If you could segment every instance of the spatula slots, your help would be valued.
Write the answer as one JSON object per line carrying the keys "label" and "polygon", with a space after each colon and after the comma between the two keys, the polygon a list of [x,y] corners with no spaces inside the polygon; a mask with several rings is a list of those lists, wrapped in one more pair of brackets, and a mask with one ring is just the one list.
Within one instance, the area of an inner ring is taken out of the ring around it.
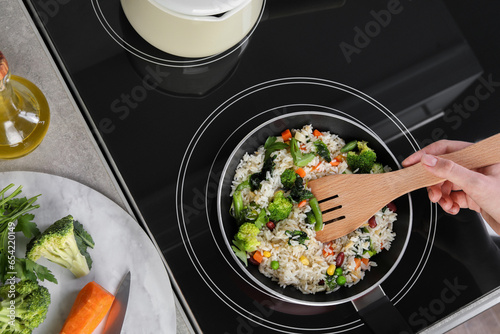
{"label": "spatula slots", "polygon": [[[365,223],[378,211],[397,198],[412,191],[440,183],[444,181],[428,172],[420,162],[410,167],[382,174],[348,174],[332,175],[309,181],[308,185],[318,202],[323,215],[324,228],[315,235],[320,242],[327,242],[343,236],[355,230]],[[470,169],[484,167],[500,162],[500,133],[458,151],[440,156]]]}

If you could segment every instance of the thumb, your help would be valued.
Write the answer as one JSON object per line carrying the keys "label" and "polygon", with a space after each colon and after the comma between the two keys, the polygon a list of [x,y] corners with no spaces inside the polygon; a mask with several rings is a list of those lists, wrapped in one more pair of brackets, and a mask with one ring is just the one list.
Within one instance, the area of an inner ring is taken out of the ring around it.
{"label": "thumb", "polygon": [[474,192],[473,184],[477,184],[478,173],[477,173],[457,164],[452,161],[431,155],[426,154],[422,156],[421,161],[428,171],[438,177],[448,180],[467,193]]}

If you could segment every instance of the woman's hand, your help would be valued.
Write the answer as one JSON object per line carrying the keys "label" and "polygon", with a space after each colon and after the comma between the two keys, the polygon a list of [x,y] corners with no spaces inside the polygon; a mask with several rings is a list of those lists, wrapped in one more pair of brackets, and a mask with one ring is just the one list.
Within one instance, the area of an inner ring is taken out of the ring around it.
{"label": "woman's hand", "polygon": [[500,164],[497,164],[474,170],[467,169],[451,161],[435,156],[457,151],[471,145],[471,143],[458,141],[442,140],[431,144],[417,152],[411,155],[402,162],[403,166],[407,167],[416,163],[421,162],[427,170],[436,176],[446,179],[448,181],[432,186],[428,187],[429,198],[432,202],[437,203],[447,212],[451,214],[457,214],[461,208],[467,208],[479,212],[497,234],[500,234]]}

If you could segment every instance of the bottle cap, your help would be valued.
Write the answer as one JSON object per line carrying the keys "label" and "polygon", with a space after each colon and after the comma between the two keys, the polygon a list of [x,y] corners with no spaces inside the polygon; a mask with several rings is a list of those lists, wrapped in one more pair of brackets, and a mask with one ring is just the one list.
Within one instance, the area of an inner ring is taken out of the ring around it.
{"label": "bottle cap", "polygon": [[2,52],[0,50],[0,91],[3,91],[5,88],[6,80],[8,79],[8,75],[9,71],[8,64],[6,59]]}
{"label": "bottle cap", "polygon": [[7,74],[9,70],[7,61],[5,57],[1,51],[0,52],[0,80],[3,80],[4,78]]}

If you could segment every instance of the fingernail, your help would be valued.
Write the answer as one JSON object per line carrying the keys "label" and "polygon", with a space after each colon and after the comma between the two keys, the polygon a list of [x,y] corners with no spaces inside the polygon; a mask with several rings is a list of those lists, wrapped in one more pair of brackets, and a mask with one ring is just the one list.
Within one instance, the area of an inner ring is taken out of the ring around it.
{"label": "fingernail", "polygon": [[431,155],[425,154],[424,156],[423,154],[422,160],[421,158],[422,163],[428,166],[433,167],[437,164],[437,159],[436,157]]}

